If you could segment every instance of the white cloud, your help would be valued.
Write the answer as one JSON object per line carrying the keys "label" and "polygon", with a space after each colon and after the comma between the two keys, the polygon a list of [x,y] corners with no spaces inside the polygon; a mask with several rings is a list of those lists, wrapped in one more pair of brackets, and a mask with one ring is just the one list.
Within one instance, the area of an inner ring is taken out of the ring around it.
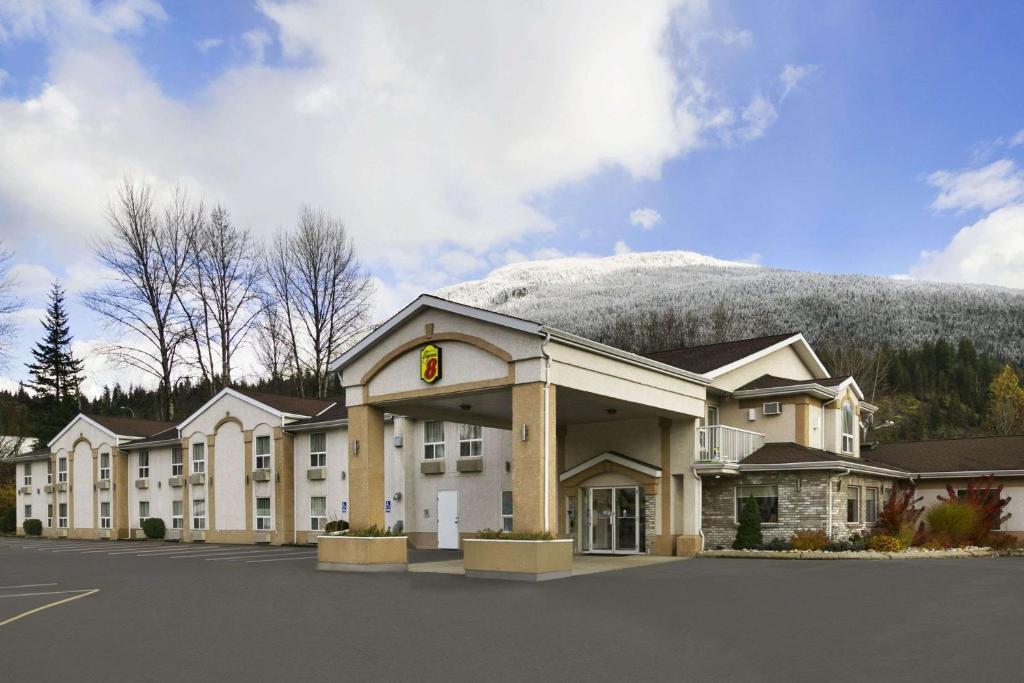
{"label": "white cloud", "polygon": [[763,259],[763,255],[759,252],[754,251],[746,257],[738,260],[742,263],[746,263],[754,265],[760,265]]}
{"label": "white cloud", "polygon": [[1024,145],[1024,128],[1015,134],[1011,139],[1009,145],[1011,147],[1015,147],[1020,145]]}
{"label": "white cloud", "polygon": [[650,231],[664,220],[659,212],[651,208],[639,208],[630,212],[629,217],[630,223],[635,226],[640,227],[644,230]]}
{"label": "white cloud", "polygon": [[199,50],[201,52],[205,54],[224,44],[224,39],[212,37],[196,41],[196,46]]}
{"label": "white cloud", "polygon": [[962,228],[942,250],[922,253],[919,264],[910,270],[914,278],[948,281],[983,283],[1024,289],[1024,205],[1015,204],[1000,208],[971,225]]}
{"label": "white cloud", "polygon": [[14,283],[14,292],[19,296],[39,300],[45,299],[55,278],[54,274],[47,268],[41,265],[28,263],[18,263],[11,268],[10,275]]}
{"label": "white cloud", "polygon": [[273,40],[271,36],[265,31],[261,29],[253,29],[243,34],[242,38],[244,43],[249,50],[253,61],[258,64],[262,64],[264,60],[267,47],[272,44]]}
{"label": "white cloud", "polygon": [[780,102],[785,100],[792,90],[796,88],[798,84],[817,69],[817,65],[802,65],[786,64],[778,77],[783,89],[780,98]]}
{"label": "white cloud", "polygon": [[939,189],[940,193],[932,203],[932,207],[937,210],[948,210],[952,209],[960,211],[975,209],[990,211],[1010,203],[1024,196],[1024,172],[1017,169],[1013,161],[1009,159],[1000,159],[982,168],[962,171],[937,171],[928,176],[928,182]]}
{"label": "white cloud", "polygon": [[623,240],[619,240],[614,243],[613,249],[613,253],[617,255],[627,254],[632,252],[631,247]]}
{"label": "white cloud", "polygon": [[739,130],[738,134],[741,141],[752,141],[762,137],[770,126],[777,120],[778,114],[773,104],[765,96],[755,95],[743,111],[741,117],[745,126]]}

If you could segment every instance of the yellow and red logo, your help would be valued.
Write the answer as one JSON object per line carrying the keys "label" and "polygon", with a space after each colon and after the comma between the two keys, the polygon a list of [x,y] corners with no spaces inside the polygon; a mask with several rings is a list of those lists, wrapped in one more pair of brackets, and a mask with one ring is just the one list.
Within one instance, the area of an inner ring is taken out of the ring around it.
{"label": "yellow and red logo", "polygon": [[423,381],[429,384],[432,384],[441,378],[442,366],[442,349],[432,344],[428,344],[421,349],[420,358],[420,376]]}

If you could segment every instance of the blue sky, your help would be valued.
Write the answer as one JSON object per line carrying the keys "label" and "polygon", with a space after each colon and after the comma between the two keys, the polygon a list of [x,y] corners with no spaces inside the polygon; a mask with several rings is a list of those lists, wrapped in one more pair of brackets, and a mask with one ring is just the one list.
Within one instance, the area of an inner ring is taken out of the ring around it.
{"label": "blue sky", "polygon": [[[293,219],[304,202],[325,208],[345,219],[377,281],[382,316],[414,295],[523,259],[680,249],[778,267],[1024,286],[1024,94],[1020,82],[1024,4],[1008,2],[619,2],[578,4],[195,2],[122,1],[8,4],[0,2],[0,236],[16,256],[25,346],[39,335],[37,317],[50,279],[59,277],[72,293],[75,332],[86,354],[107,334],[76,297],[102,277],[85,245],[104,230],[103,210],[118,179],[128,172],[161,188],[176,180],[207,200],[224,202],[238,221],[264,238]],[[6,373],[8,383],[22,376],[19,356]],[[97,363],[96,377],[112,376]]]}

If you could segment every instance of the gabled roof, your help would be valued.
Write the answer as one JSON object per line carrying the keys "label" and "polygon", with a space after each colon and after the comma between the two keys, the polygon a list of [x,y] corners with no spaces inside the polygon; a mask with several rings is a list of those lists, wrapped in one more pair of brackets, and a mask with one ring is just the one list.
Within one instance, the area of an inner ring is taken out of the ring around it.
{"label": "gabled roof", "polygon": [[874,460],[887,463],[925,476],[950,473],[959,473],[963,476],[976,476],[983,473],[1016,472],[1024,475],[1024,435],[931,440],[925,441],[884,443],[871,452]]}
{"label": "gabled roof", "polygon": [[285,418],[292,417],[302,418],[316,415],[334,404],[335,400],[304,398],[259,392],[246,389],[228,387],[223,389],[199,408],[177,425],[179,431],[183,429],[216,402],[226,395],[231,395],[246,403],[261,408],[278,416],[283,422]]}
{"label": "gabled roof", "polygon": [[26,462],[43,460],[47,460],[50,456],[50,452],[48,448],[40,448],[13,456],[11,456],[3,461],[5,462]]}
{"label": "gabled roof", "polygon": [[181,440],[180,438],[177,426],[174,426],[167,429],[140,440],[133,441],[123,446],[123,450],[133,450],[150,447],[165,445],[171,445]]}
{"label": "gabled roof", "polygon": [[120,416],[111,416],[80,413],[67,424],[47,445],[50,446],[63,436],[79,419],[85,420],[101,430],[116,438],[120,437],[133,438],[145,437],[175,426],[173,422],[168,422],[144,419],[131,418]]}
{"label": "gabled roof", "polygon": [[[863,393],[853,377],[830,377],[808,380],[799,380],[783,378],[767,374],[761,376],[734,390],[734,395],[740,398],[744,397],[789,395],[806,393],[825,399],[833,399],[848,386],[852,387],[859,400],[864,399]],[[874,407],[862,403],[873,413]]]}
{"label": "gabled roof", "polygon": [[840,385],[848,379],[852,379],[848,376],[844,377],[829,377],[812,380],[798,380],[774,376],[769,374],[765,374],[736,389],[736,391],[773,388],[783,388],[807,384],[812,382],[827,387],[834,387]]}
{"label": "gabled roof", "polygon": [[663,468],[636,459],[614,451],[606,451],[583,462],[569,469],[560,475],[560,481],[565,481],[590,468],[605,461],[613,462],[631,469],[653,477],[661,477]]}
{"label": "gabled roof", "polygon": [[787,333],[705,345],[666,350],[645,354],[648,358],[692,372],[703,374],[712,379],[782,348],[791,345],[798,345],[798,352],[813,371],[823,377],[829,376],[826,369],[801,333]]}
{"label": "gabled roof", "polygon": [[845,465],[862,466],[905,472],[905,468],[899,467],[873,459],[843,455],[815,448],[808,447],[792,442],[766,444],[739,462],[742,470],[744,466],[755,465],[773,465],[819,463],[837,463]]}
{"label": "gabled roof", "polygon": [[339,398],[334,404],[319,414],[315,416],[295,421],[288,424],[286,428],[287,431],[315,428],[321,426],[332,426],[336,424],[340,425],[347,420],[347,408],[344,404],[344,400]]}

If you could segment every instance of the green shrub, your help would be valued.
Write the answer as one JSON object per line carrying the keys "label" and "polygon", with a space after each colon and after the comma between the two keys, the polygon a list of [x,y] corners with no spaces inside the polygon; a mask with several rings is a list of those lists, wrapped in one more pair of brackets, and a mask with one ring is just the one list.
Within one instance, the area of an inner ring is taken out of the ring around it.
{"label": "green shrub", "polygon": [[793,549],[792,544],[788,541],[782,538],[776,537],[758,547],[760,550],[775,551],[787,551]]}
{"label": "green shrub", "polygon": [[935,536],[948,538],[952,547],[960,547],[971,543],[978,523],[978,512],[976,507],[970,504],[957,501],[947,501],[930,509],[927,514],[927,521],[930,532]]}
{"label": "green shrub", "polygon": [[798,530],[792,537],[790,542],[794,550],[812,551],[823,550],[829,544],[829,540],[826,534],[820,530],[804,529],[806,530]]}
{"label": "green shrub", "polygon": [[741,512],[735,539],[731,548],[739,550],[758,548],[763,542],[761,526],[761,517],[759,507],[755,498],[751,496],[744,502]]}
{"label": "green shrub", "polygon": [[901,552],[907,549],[907,543],[900,537],[887,534],[877,534],[869,538],[867,542],[867,548],[873,551],[890,553],[895,552]]}
{"label": "green shrub", "polygon": [[394,533],[390,528],[382,529],[376,526],[372,526],[368,528],[358,529],[350,529],[347,534],[349,537],[384,537],[399,536],[402,534]]}
{"label": "green shrub", "polygon": [[1020,540],[1012,534],[997,532],[991,532],[985,539],[982,545],[992,548],[994,550],[1006,550],[1015,549],[1021,546]]}
{"label": "green shrub", "polygon": [[166,533],[166,527],[164,521],[159,518],[148,518],[142,522],[142,528],[147,538],[156,540],[163,539]]}
{"label": "green shrub", "polygon": [[43,527],[41,521],[37,519],[26,519],[23,523],[23,529],[26,535],[31,536],[41,536]]}
{"label": "green shrub", "polygon": [[324,530],[325,533],[330,533],[348,530],[350,527],[348,522],[344,520],[333,520],[326,523]]}
{"label": "green shrub", "polygon": [[479,530],[478,538],[486,540],[524,540],[539,541],[554,540],[554,536],[549,532],[511,532],[499,531],[488,529]]}
{"label": "green shrub", "polygon": [[0,517],[0,533],[14,533],[16,529],[16,510],[13,506],[4,510]]}

